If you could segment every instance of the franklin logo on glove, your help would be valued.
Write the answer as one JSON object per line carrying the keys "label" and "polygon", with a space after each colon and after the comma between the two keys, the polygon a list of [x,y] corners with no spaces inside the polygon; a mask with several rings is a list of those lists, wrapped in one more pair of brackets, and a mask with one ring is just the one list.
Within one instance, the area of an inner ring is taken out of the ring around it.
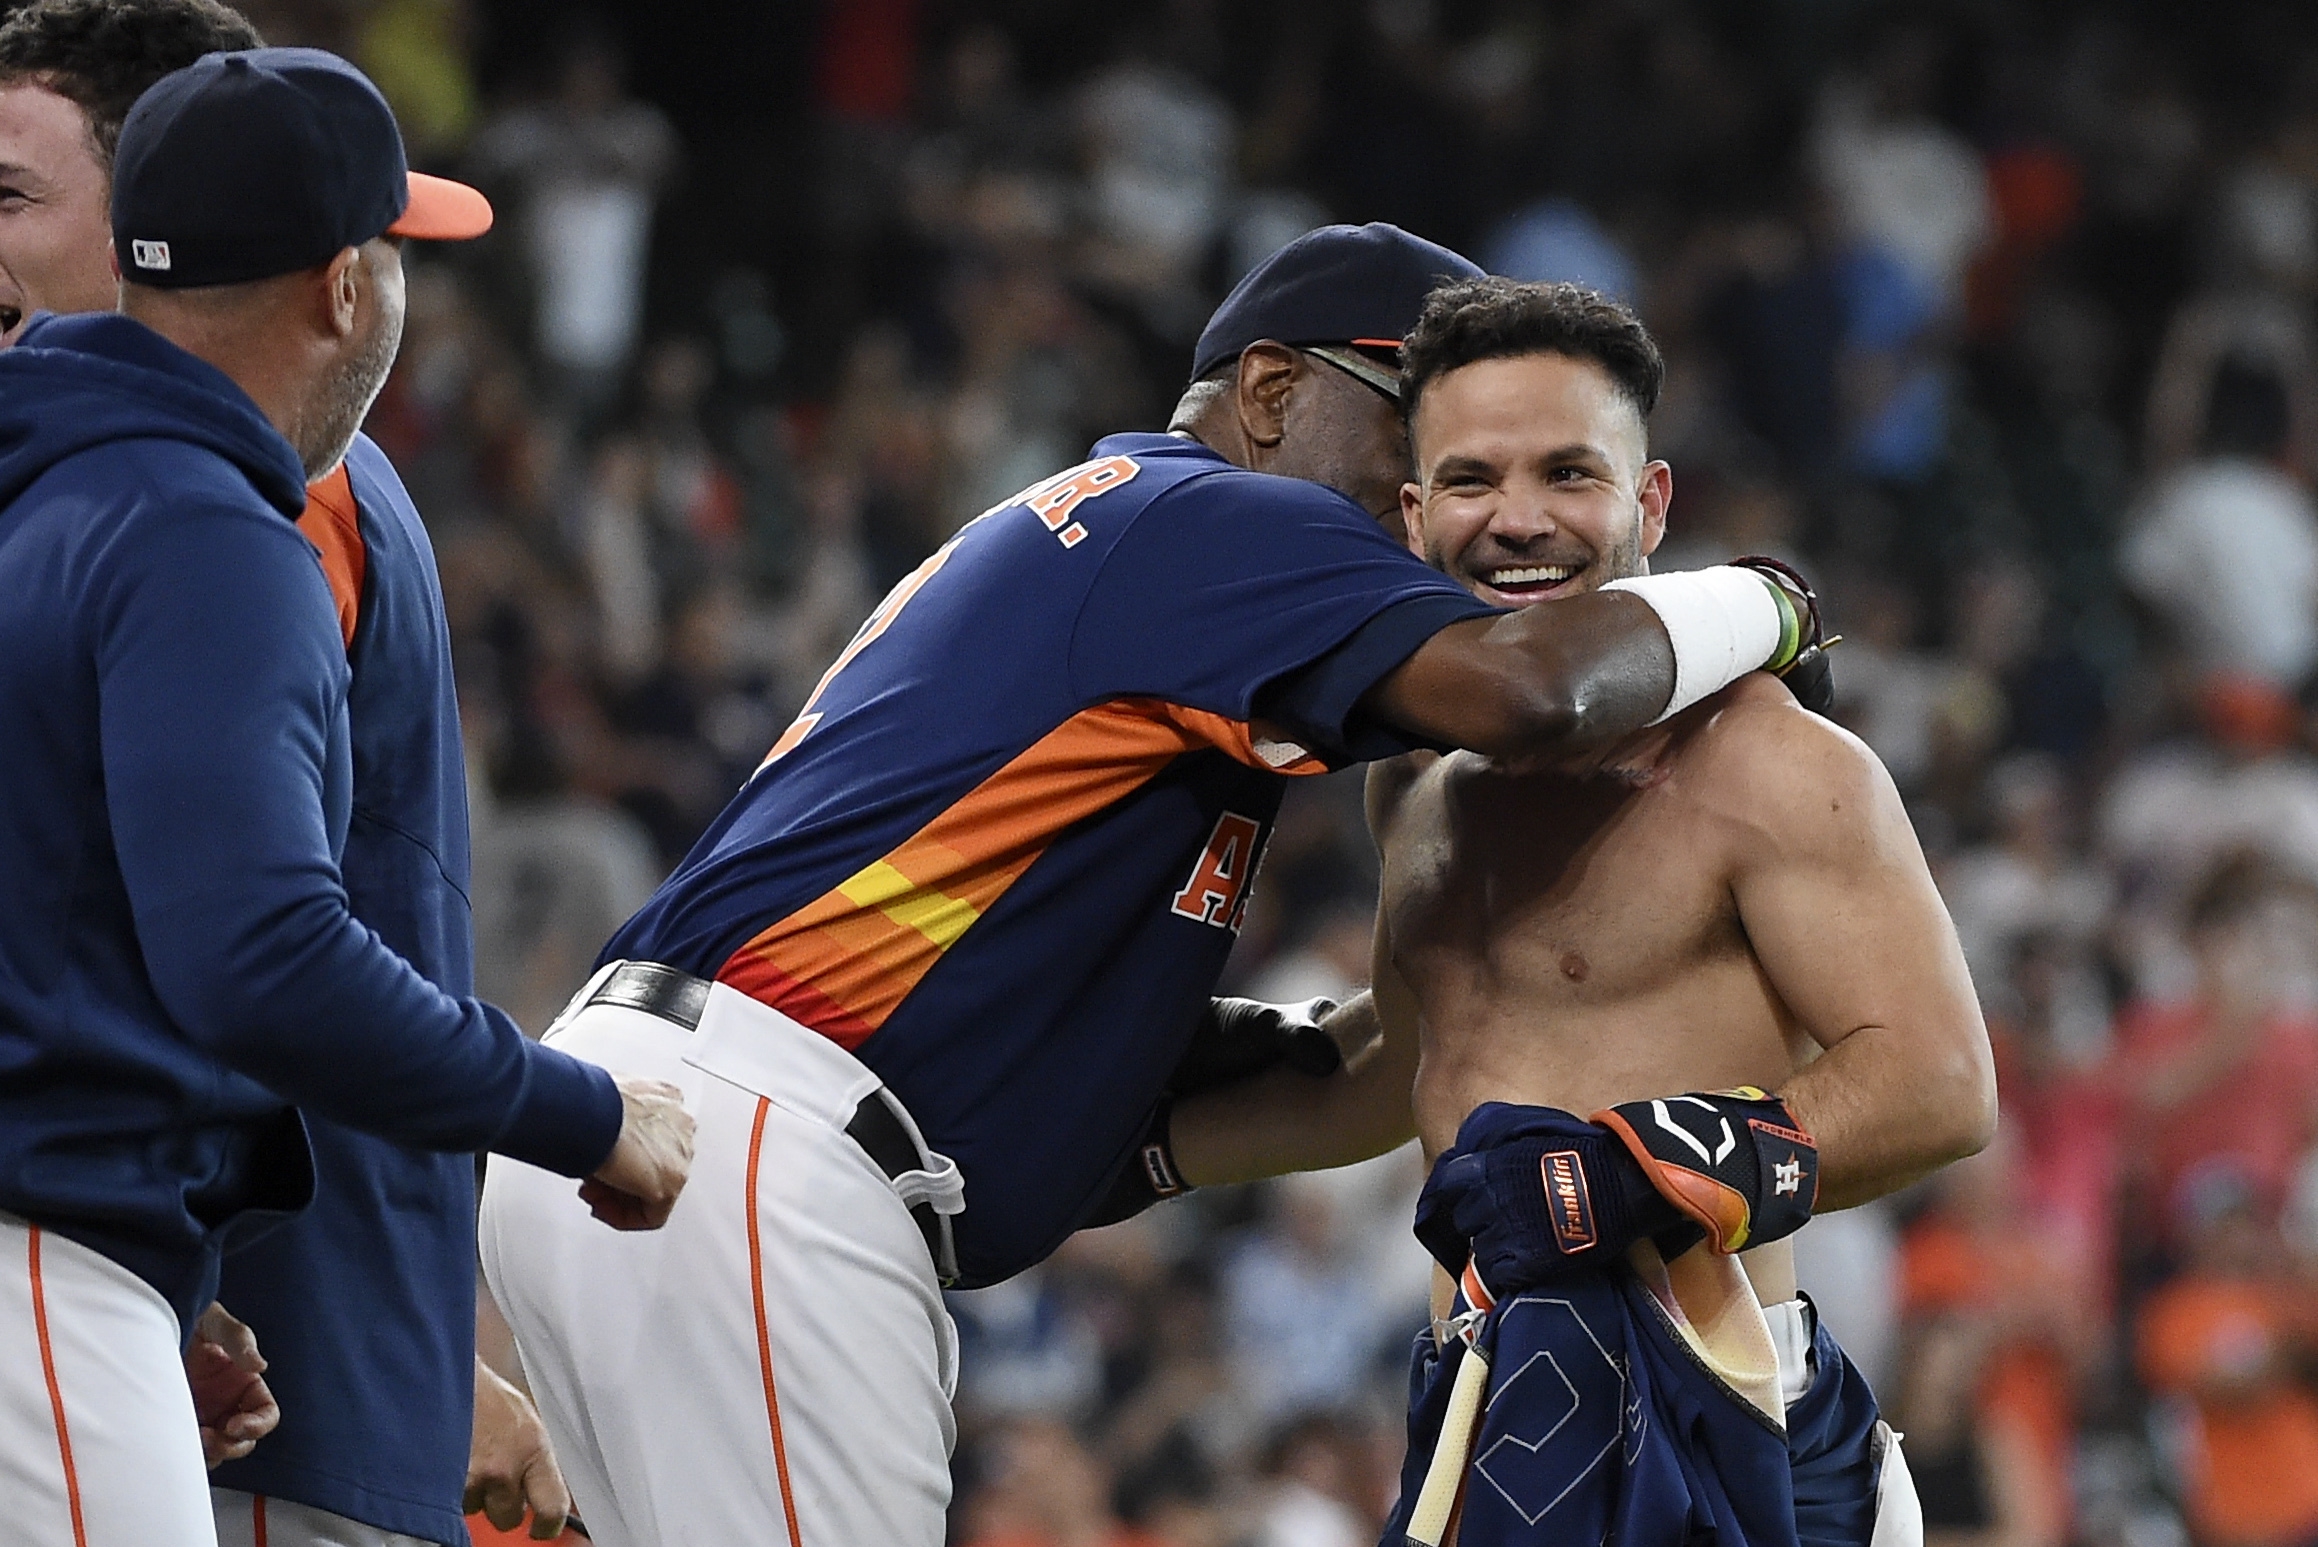
{"label": "franklin logo on glove", "polygon": [[1564,1251],[1575,1252],[1597,1245],[1598,1237],[1580,1155],[1571,1150],[1547,1152],[1541,1159],[1541,1171],[1545,1193],[1551,1210],[1554,1231]]}

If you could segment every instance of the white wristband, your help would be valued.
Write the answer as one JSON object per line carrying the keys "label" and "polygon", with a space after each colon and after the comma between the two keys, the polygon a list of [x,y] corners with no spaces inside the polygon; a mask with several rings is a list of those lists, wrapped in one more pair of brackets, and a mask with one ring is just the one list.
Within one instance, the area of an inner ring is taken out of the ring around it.
{"label": "white wristband", "polygon": [[1666,708],[1651,724],[1661,723],[1767,663],[1780,647],[1783,614],[1761,573],[1731,565],[1698,570],[1613,580],[1599,589],[1631,592],[1648,604],[1657,614],[1670,639],[1676,663],[1676,684]]}

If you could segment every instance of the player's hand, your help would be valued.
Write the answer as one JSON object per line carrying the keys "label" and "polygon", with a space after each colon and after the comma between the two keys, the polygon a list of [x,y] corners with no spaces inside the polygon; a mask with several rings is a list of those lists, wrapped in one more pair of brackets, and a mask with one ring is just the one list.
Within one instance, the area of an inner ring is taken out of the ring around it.
{"label": "player's hand", "polygon": [[1552,1108],[1483,1103],[1465,1121],[1453,1146],[1438,1159],[1420,1197],[1415,1224],[1417,1237],[1453,1275],[1470,1260],[1487,1288],[1499,1297],[1620,1258],[1635,1241],[1649,1236],[1669,1261],[1703,1239],[1716,1252],[1731,1253],[1789,1235],[1809,1219],[1818,1191],[1816,1146],[1778,1097],[1744,1087],[1626,1103],[1595,1113],[1591,1122]]}
{"label": "player's hand", "polygon": [[1804,708],[1824,716],[1831,713],[1836,690],[1828,651],[1842,636],[1826,636],[1819,597],[1806,579],[1790,565],[1769,556],[1751,555],[1730,560],[1732,566],[1751,569],[1765,577],[1781,598],[1794,630],[1792,639],[1783,638],[1781,652],[1767,667],[1783,680]]}
{"label": "player's hand", "polygon": [[1187,1048],[1168,1078],[1167,1089],[1174,1096],[1191,1095],[1237,1083],[1281,1065],[1316,1078],[1334,1074],[1342,1065],[1341,1051],[1320,1024],[1337,1006],[1331,998],[1317,997],[1293,1004],[1274,1004],[1241,998],[1213,998],[1209,1002]]}
{"label": "player's hand", "polygon": [[693,1154],[694,1120],[684,1109],[681,1089],[668,1082],[615,1074],[623,1105],[623,1125],[610,1157],[579,1190],[597,1219],[619,1230],[657,1229],[666,1222],[684,1185]]}
{"label": "player's hand", "polygon": [[1343,1052],[1321,1022],[1338,1007],[1333,999],[1316,997],[1295,1004],[1275,1004],[1239,998],[1211,998],[1186,1050],[1170,1074],[1165,1092],[1119,1176],[1075,1228],[1094,1229],[1131,1218],[1157,1203],[1192,1190],[1174,1160],[1170,1129],[1173,1100],[1247,1081],[1282,1067],[1316,1079],[1330,1076],[1343,1067]]}
{"label": "player's hand", "polygon": [[462,1510],[469,1515],[479,1510],[497,1529],[513,1530],[530,1514],[530,1537],[549,1542],[562,1535],[573,1504],[540,1417],[527,1396],[478,1360],[475,1366],[474,1422]]}
{"label": "player's hand", "polygon": [[1782,1100],[1754,1086],[1623,1103],[1593,1114],[1593,1121],[1616,1133],[1655,1188],[1702,1232],[1713,1251],[1729,1254],[1791,1235],[1809,1220],[1816,1201],[1819,1165],[1816,1143]]}
{"label": "player's hand", "polygon": [[1416,1236],[1454,1277],[1471,1262],[1489,1292],[1500,1297],[1618,1261],[1636,1240],[1686,1226],[1675,1206],[1660,1195],[1612,1131],[1559,1109],[1491,1102],[1477,1107],[1460,1128],[1456,1142],[1435,1164],[1418,1199]]}
{"label": "player's hand", "polygon": [[206,1462],[210,1468],[250,1454],[257,1442],[277,1426],[281,1413],[261,1374],[267,1367],[251,1330],[214,1302],[199,1317],[184,1358]]}

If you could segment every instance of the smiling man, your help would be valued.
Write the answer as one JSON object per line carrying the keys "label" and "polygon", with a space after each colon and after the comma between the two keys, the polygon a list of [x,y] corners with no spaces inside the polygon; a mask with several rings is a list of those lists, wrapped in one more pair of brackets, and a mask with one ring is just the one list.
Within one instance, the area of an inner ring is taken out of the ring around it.
{"label": "smiling man", "polygon": [[96,143],[80,105],[35,81],[23,79],[0,84],[0,266],[8,274],[12,291],[0,299],[0,334],[12,336],[34,309],[72,312],[113,309],[118,289],[109,272],[109,149]]}
{"label": "smiling man", "polygon": [[[1171,1083],[1201,1032],[1288,779],[1425,745],[1566,758],[1603,746],[1759,666],[1794,660],[1795,595],[1744,569],[1651,577],[1645,592],[1505,615],[1426,568],[1380,530],[1409,465],[1395,345],[1441,278],[1478,272],[1462,257],[1386,224],[1310,231],[1251,269],[1203,330],[1168,434],[1123,434],[965,525],[873,612],[757,772],[652,901],[622,928],[549,1042],[663,1068],[699,1101],[705,1198],[655,1250],[599,1253],[538,1170],[494,1165],[483,1209],[483,1260],[591,1529],[641,1547],[739,1540],[935,1547],[945,1539],[955,1342],[940,1288],[1000,1282],[1049,1255],[1073,1229],[1182,1188],[1164,1161]],[[1346,1069],[1315,1077],[1290,1070],[1320,1105],[1362,1105],[1372,1080]],[[1405,1137],[1409,1083],[1382,1091]]]}
{"label": "smiling man", "polygon": [[[1416,1044],[1415,1121],[1433,1165],[1418,1232],[1462,1285],[1436,1337],[1423,1338],[1398,1532],[1437,1543],[1452,1512],[1461,1547],[1584,1540],[1850,1543],[1901,1541],[1914,1504],[1871,1395],[1796,1288],[1788,1235],[1818,1210],[1864,1203],[1982,1146],[1994,1122],[1987,1038],[1952,930],[1888,776],[1862,744],[1756,673],[1661,722],[1588,771],[1418,753],[1371,773],[1371,818],[1384,853],[1374,997],[1388,1042]],[[1408,546],[1489,603],[1519,608],[1631,585],[1664,535],[1674,479],[1646,442],[1663,366],[1647,331],[1625,308],[1576,287],[1482,279],[1437,291],[1404,349],[1418,481],[1401,494]],[[1535,1378],[1550,1354],[1565,1379]]]}
{"label": "smiling man", "polygon": [[[122,122],[139,95],[158,78],[210,52],[254,48],[262,41],[244,17],[213,0],[104,0],[104,4],[42,5],[38,17],[11,17],[10,47],[0,47],[0,343],[10,342],[35,310],[65,313],[114,310],[119,290],[111,268],[110,200],[113,158]],[[87,41],[67,59],[52,47],[62,28],[77,28]]]}

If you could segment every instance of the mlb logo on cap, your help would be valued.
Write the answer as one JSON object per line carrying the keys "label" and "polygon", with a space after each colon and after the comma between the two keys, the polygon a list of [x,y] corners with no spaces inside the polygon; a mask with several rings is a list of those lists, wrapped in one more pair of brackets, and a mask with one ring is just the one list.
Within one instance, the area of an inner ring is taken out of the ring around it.
{"label": "mlb logo on cap", "polygon": [[392,110],[372,82],[344,59],[313,49],[275,48],[211,54],[155,83],[126,115],[115,157],[111,217],[123,279],[138,285],[185,288],[243,283],[308,269],[381,236],[457,241],[482,235],[493,222],[484,195],[462,184],[410,172]]}

